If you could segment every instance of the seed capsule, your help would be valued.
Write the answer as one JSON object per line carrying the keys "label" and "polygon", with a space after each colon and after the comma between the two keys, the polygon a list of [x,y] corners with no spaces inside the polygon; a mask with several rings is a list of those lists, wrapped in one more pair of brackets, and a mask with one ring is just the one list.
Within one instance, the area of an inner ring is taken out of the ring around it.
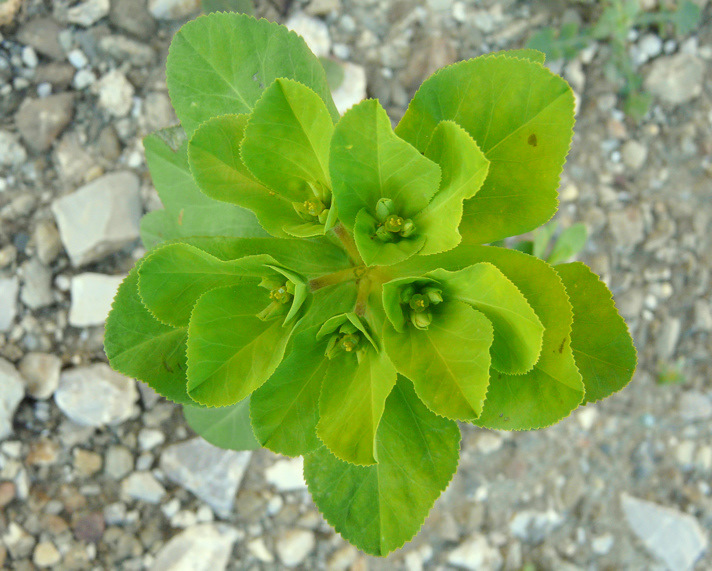
{"label": "seed capsule", "polygon": [[429,300],[427,297],[421,294],[415,294],[410,298],[409,305],[412,310],[419,313],[425,311],[428,307],[430,305]]}
{"label": "seed capsule", "polygon": [[428,328],[432,321],[432,315],[430,311],[420,312],[413,311],[410,316],[411,322],[417,329],[424,330]]}
{"label": "seed capsule", "polygon": [[415,229],[415,225],[411,219],[405,219],[402,228],[399,233],[403,237],[409,237],[414,233]]}
{"label": "seed capsule", "polygon": [[422,290],[423,295],[425,295],[431,304],[437,304],[443,302],[442,292],[440,289],[430,286],[428,286]]}
{"label": "seed capsule", "polygon": [[377,219],[381,222],[385,222],[388,217],[393,214],[395,210],[395,206],[393,200],[389,198],[382,198],[377,201],[376,207],[376,215]]}

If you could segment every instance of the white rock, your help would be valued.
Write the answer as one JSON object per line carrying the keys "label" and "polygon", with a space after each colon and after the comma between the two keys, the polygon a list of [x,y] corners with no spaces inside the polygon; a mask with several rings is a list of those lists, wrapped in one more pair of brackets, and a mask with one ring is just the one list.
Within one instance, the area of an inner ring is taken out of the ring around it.
{"label": "white rock", "polygon": [[500,449],[503,444],[503,440],[501,436],[495,432],[491,431],[482,431],[477,440],[477,447],[480,452],[484,454],[492,453]]}
{"label": "white rock", "polygon": [[14,276],[9,278],[0,278],[0,332],[4,332],[9,330],[14,322],[17,312],[17,299],[19,288],[19,282],[18,277]]}
{"label": "white rock", "polygon": [[503,564],[503,560],[499,550],[489,544],[484,536],[480,535],[476,536],[466,541],[454,550],[449,553],[447,560],[451,565],[463,569],[475,571],[487,569],[495,571],[501,569]]}
{"label": "white rock", "polygon": [[667,104],[678,105],[693,100],[701,94],[705,67],[703,61],[695,56],[687,54],[677,54],[672,56],[658,58],[652,63],[651,68],[644,82],[644,88]]}
{"label": "white rock", "polygon": [[138,239],[139,235],[139,223],[142,212],[138,177],[130,172],[116,172],[101,177],[82,187],[73,193],[55,200],[52,205],[52,210],[56,219],[63,243],[72,263],[76,267],[95,261],[119,250]]}
{"label": "white rock", "polygon": [[102,77],[95,85],[92,89],[99,95],[99,107],[106,109],[113,117],[125,117],[131,109],[133,104],[134,87],[128,80],[124,74],[117,70],[113,70]]}
{"label": "white rock", "polygon": [[18,137],[8,131],[0,130],[0,166],[17,166],[22,164],[27,158],[27,154]]}
{"label": "white rock", "polygon": [[295,567],[303,563],[308,554],[315,548],[315,538],[314,533],[308,530],[298,529],[288,531],[277,538],[275,546],[278,556],[285,567],[290,568]]}
{"label": "white rock", "polygon": [[696,519],[689,515],[670,508],[636,498],[625,493],[621,493],[621,504],[627,521],[632,531],[652,554],[662,560],[671,570],[680,571],[692,570],[698,560],[706,550],[708,543],[707,535]]}
{"label": "white rock", "polygon": [[175,536],[160,549],[149,571],[222,571],[227,567],[231,554],[233,545],[239,537],[237,530],[224,524],[201,524],[189,528]]}
{"label": "white rock", "polygon": [[25,66],[31,69],[36,68],[39,62],[37,54],[32,46],[24,46],[21,53],[22,60]]}
{"label": "white rock", "polygon": [[160,503],[166,492],[165,488],[156,480],[152,473],[145,471],[131,473],[127,478],[122,481],[121,488],[122,495],[128,498],[134,499],[153,504]]}
{"label": "white rock", "polygon": [[22,265],[21,272],[23,283],[20,298],[24,305],[32,309],[38,309],[52,304],[54,300],[52,292],[52,274],[51,270],[36,258],[33,257]]}
{"label": "white rock", "polygon": [[21,376],[10,362],[0,357],[0,442],[12,434],[13,430],[12,425],[12,420],[16,409],[24,396],[24,384]]}
{"label": "white rock", "polygon": [[329,54],[331,47],[331,40],[327,25],[320,19],[311,17],[302,12],[297,12],[286,21],[286,27],[303,37],[311,51],[318,57],[325,57]]}
{"label": "white rock", "polygon": [[60,376],[59,386],[54,395],[55,401],[64,414],[79,425],[99,427],[108,424],[118,424],[126,420],[131,416],[134,404],[138,398],[135,381],[115,372],[102,362],[94,365],[76,367],[65,370]]}
{"label": "white rock", "polygon": [[69,323],[76,327],[83,327],[103,324],[106,319],[117,290],[123,280],[123,276],[110,276],[94,273],[83,273],[73,277],[71,283],[71,306],[69,316]]}
{"label": "white rock", "polygon": [[339,113],[343,114],[354,105],[366,98],[367,81],[365,67],[353,63],[345,62],[341,64],[344,69],[344,78],[341,84],[332,93],[333,99]]}
{"label": "white rock", "polygon": [[160,456],[160,467],[168,478],[187,489],[211,506],[219,516],[228,517],[232,513],[235,495],[240,485],[251,456],[251,451],[239,451],[225,450],[215,447],[201,438],[196,438],[167,447]]}
{"label": "white rock", "polygon": [[274,556],[270,553],[265,544],[263,538],[258,538],[251,541],[247,544],[247,548],[250,553],[260,561],[267,563],[274,563]]}
{"label": "white rock", "polygon": [[268,483],[274,486],[279,492],[296,491],[307,489],[303,476],[303,457],[295,457],[297,458],[279,460],[272,466],[265,471],[265,476]]}
{"label": "white rock", "polygon": [[594,538],[591,543],[591,547],[593,552],[598,555],[605,555],[610,552],[615,542],[614,538],[611,534],[607,533],[600,536]]}
{"label": "white rock", "polygon": [[2,540],[13,559],[18,560],[30,555],[35,543],[34,537],[18,524],[11,521],[7,527],[6,531],[2,536]]}
{"label": "white rock", "polygon": [[563,523],[564,518],[552,509],[543,512],[539,512],[531,510],[527,510],[517,513],[512,519],[509,526],[511,533],[519,539],[533,543],[538,543],[540,542]]}
{"label": "white rock", "polygon": [[108,15],[110,7],[110,0],[85,0],[85,1],[70,8],[67,12],[67,20],[71,23],[80,25],[84,27],[89,27],[102,18]]}
{"label": "white rock", "polygon": [[75,69],[79,70],[85,68],[88,64],[88,60],[86,56],[82,50],[76,48],[67,53],[67,58],[69,62]]}
{"label": "white rock", "polygon": [[200,7],[200,0],[149,0],[148,5],[148,9],[155,18],[162,20],[173,20],[182,19],[198,11]]}
{"label": "white rock", "polygon": [[139,447],[145,451],[150,450],[161,444],[165,441],[165,435],[161,430],[149,428],[143,428],[139,431],[138,438]]}
{"label": "white rock", "polygon": [[58,387],[62,360],[55,355],[44,353],[30,352],[23,357],[19,364],[19,371],[24,379],[26,384],[27,393],[33,398],[42,400],[50,398]]}
{"label": "white rock", "polygon": [[678,405],[681,417],[687,421],[696,421],[712,419],[712,399],[707,394],[697,391],[692,391],[683,392],[680,397]]}

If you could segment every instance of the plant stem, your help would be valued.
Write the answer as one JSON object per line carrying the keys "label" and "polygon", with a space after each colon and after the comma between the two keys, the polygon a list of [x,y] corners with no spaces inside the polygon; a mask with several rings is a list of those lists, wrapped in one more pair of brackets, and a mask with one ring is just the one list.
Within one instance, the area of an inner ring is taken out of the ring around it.
{"label": "plant stem", "polygon": [[353,238],[342,224],[338,224],[332,229],[341,242],[344,248],[354,264],[358,266],[364,265],[364,263],[357,248]]}
{"label": "plant stem", "polygon": [[371,289],[371,280],[365,275],[359,282],[357,297],[354,309],[354,313],[361,317],[365,315],[368,299]]}
{"label": "plant stem", "polygon": [[359,279],[364,273],[366,269],[362,266],[358,266],[345,269],[315,278],[309,281],[309,287],[312,292],[328,286]]}

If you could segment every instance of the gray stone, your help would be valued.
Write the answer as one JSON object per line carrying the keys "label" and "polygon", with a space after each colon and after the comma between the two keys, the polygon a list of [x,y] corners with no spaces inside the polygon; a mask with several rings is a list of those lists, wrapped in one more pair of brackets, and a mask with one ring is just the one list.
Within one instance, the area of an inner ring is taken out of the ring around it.
{"label": "gray stone", "polygon": [[275,546],[279,558],[284,566],[288,568],[292,568],[302,564],[308,555],[315,547],[315,537],[312,531],[301,529],[289,530],[282,534],[276,539]]}
{"label": "gray stone", "polygon": [[54,300],[52,292],[52,271],[36,258],[32,258],[24,263],[21,268],[21,275],[23,279],[23,284],[20,297],[23,304],[31,309],[36,309],[47,306],[52,304]]}
{"label": "gray stone", "polygon": [[63,93],[40,99],[26,98],[23,102],[15,115],[15,123],[25,143],[36,152],[44,152],[48,150],[56,138],[70,122],[74,113],[74,96],[70,93]]}
{"label": "gray stone", "polygon": [[37,225],[33,233],[33,239],[36,250],[37,257],[43,264],[48,265],[55,261],[62,249],[62,245],[59,233],[53,221],[49,220],[42,220]]}
{"label": "gray stone", "polygon": [[109,254],[116,252],[139,238],[139,224],[142,208],[139,192],[139,181],[136,175],[130,172],[116,172],[101,177],[82,187],[75,192],[53,201],[52,210],[56,219],[62,240],[72,263],[76,267],[98,260]]}
{"label": "gray stone", "polygon": [[104,461],[104,471],[107,476],[113,479],[118,480],[122,478],[134,469],[134,460],[131,451],[123,445],[112,445],[107,450]]}
{"label": "gray stone", "polygon": [[165,495],[166,491],[164,487],[156,480],[152,473],[145,471],[140,472],[134,472],[121,482],[121,491],[122,495],[128,498],[134,499],[153,504],[158,504]]}
{"label": "gray stone", "polygon": [[621,147],[621,156],[625,166],[634,171],[640,170],[647,160],[648,148],[634,140],[629,140]]}
{"label": "gray stone", "polygon": [[609,229],[616,243],[616,247],[625,251],[630,251],[644,240],[645,236],[643,216],[639,208],[632,206],[623,210],[610,212],[608,216]]}
{"label": "gray stone", "polygon": [[346,62],[341,64],[344,70],[344,78],[342,82],[332,93],[333,99],[338,111],[342,114],[354,105],[366,98],[367,79],[365,68],[356,64]]}
{"label": "gray stone", "polygon": [[145,98],[143,102],[141,117],[141,126],[145,132],[151,132],[174,125],[178,122],[167,94],[160,92],[151,92]]}
{"label": "gray stone", "polygon": [[121,62],[126,61],[137,67],[142,67],[151,65],[155,59],[155,52],[151,47],[121,35],[112,35],[103,37],[99,41],[99,47],[102,52],[111,57]]}
{"label": "gray stone", "polygon": [[124,74],[117,70],[113,70],[102,77],[93,87],[94,92],[98,94],[98,100],[99,106],[115,117],[125,117],[131,109],[133,104],[134,87],[128,80]]}
{"label": "gray stone", "polygon": [[152,428],[143,428],[139,431],[138,438],[138,442],[140,449],[145,451],[150,450],[162,444],[166,440],[163,431]]}
{"label": "gray stone", "polygon": [[712,399],[708,395],[701,392],[691,390],[683,393],[680,397],[678,405],[681,417],[688,421],[693,421],[708,420],[712,419]]}
{"label": "gray stone", "polygon": [[0,129],[0,166],[13,167],[23,164],[27,157],[27,154],[25,149],[20,142],[18,137],[14,134]]}
{"label": "gray stone", "polygon": [[222,571],[227,568],[235,541],[239,538],[238,532],[233,528],[223,524],[200,524],[188,528],[174,537],[160,549],[149,571]]}
{"label": "gray stone", "polygon": [[151,14],[156,18],[160,20],[176,20],[183,19],[197,12],[200,8],[200,0],[148,0],[148,8]]}
{"label": "gray stone", "polygon": [[110,276],[94,273],[83,273],[73,277],[71,283],[71,304],[69,316],[69,324],[76,327],[83,327],[102,324],[106,320],[118,287],[123,280],[123,276]]}
{"label": "gray stone", "polygon": [[461,545],[448,554],[447,561],[452,565],[458,568],[475,571],[483,569],[496,571],[502,568],[503,563],[503,559],[498,549],[490,545],[484,535],[477,535],[462,543]]}
{"label": "gray stone", "polygon": [[677,105],[693,100],[701,94],[704,75],[704,62],[696,56],[682,53],[666,57],[657,58],[652,64],[644,83],[645,89],[665,103]]}
{"label": "gray stone", "polygon": [[265,471],[265,477],[267,482],[275,487],[280,492],[303,490],[307,488],[306,484],[303,477],[303,457],[295,457],[297,458],[279,460]]}
{"label": "gray stone", "polygon": [[539,543],[562,524],[564,520],[562,516],[552,509],[543,512],[539,512],[531,510],[527,510],[517,513],[512,519],[509,525],[510,532],[516,537],[520,539],[534,544]]}
{"label": "gray stone", "polygon": [[338,12],[341,7],[341,0],[311,0],[305,9],[306,13],[313,16],[325,16],[333,12]]}
{"label": "gray stone", "polygon": [[108,424],[117,424],[126,420],[131,416],[134,404],[138,398],[138,392],[135,385],[135,381],[115,372],[102,362],[94,365],[75,367],[64,371],[60,376],[59,386],[55,393],[55,401],[64,414],[79,425],[99,427]]}
{"label": "gray stone", "polygon": [[667,316],[664,321],[656,341],[657,357],[663,361],[669,361],[674,356],[680,337],[682,330],[682,323],[680,318]]}
{"label": "gray stone", "polygon": [[49,398],[53,395],[59,384],[59,380],[62,361],[58,356],[47,353],[30,352],[25,355],[20,362],[18,368],[25,382],[28,395],[36,399],[44,400]]}
{"label": "gray stone", "polygon": [[156,29],[156,24],[152,16],[148,10],[147,5],[145,0],[116,0],[111,2],[110,12],[109,17],[111,22],[118,28],[132,35],[142,39],[147,40],[154,36]]}
{"label": "gray stone", "polygon": [[9,278],[0,278],[0,332],[4,332],[9,330],[14,322],[17,312],[17,297],[19,289],[19,282],[18,277],[14,276]]}
{"label": "gray stone", "polygon": [[327,25],[320,19],[311,17],[302,12],[296,12],[285,23],[286,27],[303,37],[311,51],[318,57],[325,57],[329,55],[331,48],[331,40]]}
{"label": "gray stone", "polygon": [[74,6],[67,11],[67,20],[71,23],[80,25],[84,27],[90,27],[102,18],[109,14],[110,4],[110,0],[86,0]]}
{"label": "gray stone", "polygon": [[23,24],[17,32],[17,38],[21,43],[31,46],[39,53],[55,60],[65,60],[65,53],[59,41],[60,27],[53,19],[45,17],[37,17]]}
{"label": "gray stone", "polygon": [[693,569],[695,564],[707,548],[708,540],[706,533],[695,518],[689,515],[667,507],[622,493],[620,497],[622,508],[630,528],[652,554],[664,562],[670,570],[685,571]]}
{"label": "gray stone", "polygon": [[223,450],[212,445],[201,438],[196,438],[167,447],[160,456],[160,465],[167,477],[190,491],[211,506],[219,516],[228,517],[232,512],[235,495],[240,485],[251,456],[251,451],[241,451]]}
{"label": "gray stone", "polygon": [[24,384],[21,376],[12,364],[6,360],[0,357],[0,442],[12,434],[12,421],[15,411],[22,400],[24,396]]}

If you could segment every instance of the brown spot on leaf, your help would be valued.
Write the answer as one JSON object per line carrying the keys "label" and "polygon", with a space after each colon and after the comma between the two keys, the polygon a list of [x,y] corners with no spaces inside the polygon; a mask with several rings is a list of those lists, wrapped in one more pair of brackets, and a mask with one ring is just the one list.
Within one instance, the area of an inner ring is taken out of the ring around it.
{"label": "brown spot on leaf", "polygon": [[538,143],[538,142],[536,134],[531,134],[528,139],[528,144],[534,147],[536,147]]}
{"label": "brown spot on leaf", "polygon": [[561,343],[559,347],[558,351],[560,354],[563,353],[564,345],[565,347],[566,338],[564,338]]}

